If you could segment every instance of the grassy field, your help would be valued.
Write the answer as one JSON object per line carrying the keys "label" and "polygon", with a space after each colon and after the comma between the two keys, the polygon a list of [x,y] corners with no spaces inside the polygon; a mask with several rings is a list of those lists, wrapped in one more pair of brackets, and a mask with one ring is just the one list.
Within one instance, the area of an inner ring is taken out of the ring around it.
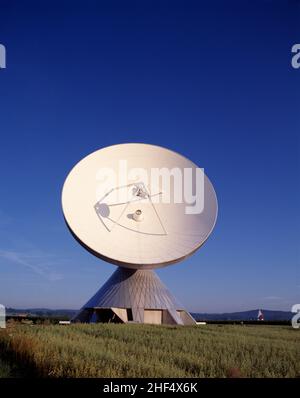
{"label": "grassy field", "polygon": [[116,325],[112,324],[82,325],[78,324],[69,326],[45,326],[15,325],[0,331],[0,358],[7,358],[5,363],[0,362],[0,377],[12,376],[8,363],[22,365],[22,368],[31,369],[35,376],[50,377],[300,377],[300,332],[289,326],[213,325],[184,327],[176,327],[145,325]]}
{"label": "grassy field", "polygon": [[6,362],[1,359],[0,360],[0,378],[4,378],[11,377],[13,374],[11,366]]}

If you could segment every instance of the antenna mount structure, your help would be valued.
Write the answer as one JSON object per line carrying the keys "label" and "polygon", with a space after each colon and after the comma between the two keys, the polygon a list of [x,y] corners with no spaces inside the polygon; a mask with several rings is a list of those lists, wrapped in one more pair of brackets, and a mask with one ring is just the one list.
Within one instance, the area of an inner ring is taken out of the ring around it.
{"label": "antenna mount structure", "polygon": [[[154,269],[167,266],[184,260],[202,246],[214,228],[217,216],[217,199],[213,186],[205,174],[203,181],[204,208],[200,214],[186,214],[186,203],[167,200],[175,189],[173,183],[150,189],[143,175],[139,180],[128,177],[128,182],[119,184],[111,176],[119,177],[119,162],[126,160],[131,169],[141,170],[149,176],[153,168],[164,170],[179,170],[183,172],[189,167],[196,176],[197,167],[193,162],[177,153],[161,147],[147,144],[121,144],[104,148],[92,153],[77,163],[66,178],[62,193],[62,207],[66,223],[74,238],[88,251],[106,262],[117,265],[117,269],[108,280],[80,310],[72,320],[76,322],[103,322],[169,324],[189,325],[196,323],[192,317],[170,292],[155,273]],[[110,171],[109,178],[103,178],[103,170]],[[191,188],[194,193],[196,181],[193,181]]]}

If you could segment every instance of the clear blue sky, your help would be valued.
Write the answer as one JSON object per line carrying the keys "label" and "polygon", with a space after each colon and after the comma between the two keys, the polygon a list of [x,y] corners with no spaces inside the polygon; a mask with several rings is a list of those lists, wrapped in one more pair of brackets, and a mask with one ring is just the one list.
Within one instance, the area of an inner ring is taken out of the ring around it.
{"label": "clear blue sky", "polygon": [[161,278],[190,311],[215,312],[262,308],[289,310],[292,304],[300,302],[299,239],[299,104],[300,71],[291,67],[291,46],[300,42],[299,1],[173,1],[18,1],[0,0],[0,42],[7,48],[7,69],[0,69],[0,302],[7,306],[26,307],[80,308],[116,268],[93,257],[75,242],[64,224],[60,202],[61,189],[67,173],[78,160],[98,148],[122,142],[144,142],[166,146],[183,154],[205,169],[215,187],[219,202],[219,216],[215,230],[203,248],[183,263],[158,271]]}

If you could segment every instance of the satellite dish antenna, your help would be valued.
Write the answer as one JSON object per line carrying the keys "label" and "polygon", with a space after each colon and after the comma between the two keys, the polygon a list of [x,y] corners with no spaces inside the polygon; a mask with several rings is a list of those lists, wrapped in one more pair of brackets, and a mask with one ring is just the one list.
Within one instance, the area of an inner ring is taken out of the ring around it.
{"label": "satellite dish antenna", "polygon": [[62,207],[66,222],[74,238],[87,250],[104,261],[112,263],[118,266],[117,270],[92,298],[85,304],[73,320],[83,322],[95,322],[102,321],[180,324],[195,324],[194,320],[177,301],[152,270],[182,261],[202,246],[214,228],[217,215],[217,199],[213,186],[203,171],[192,162],[181,155],[163,147],[145,144],[130,143],[110,146],[93,152],[76,164],[67,177],[62,190]]}

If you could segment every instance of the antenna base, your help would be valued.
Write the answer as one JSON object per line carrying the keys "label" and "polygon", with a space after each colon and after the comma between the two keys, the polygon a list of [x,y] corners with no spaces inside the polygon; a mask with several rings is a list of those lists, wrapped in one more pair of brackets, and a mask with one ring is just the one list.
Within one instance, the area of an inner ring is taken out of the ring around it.
{"label": "antenna base", "polygon": [[93,323],[102,322],[128,323],[130,322],[155,324],[192,325],[196,323],[192,317],[175,298],[161,281],[153,270],[137,270],[120,267],[118,267],[116,271],[91,299],[87,302],[73,319],[73,322]]}

